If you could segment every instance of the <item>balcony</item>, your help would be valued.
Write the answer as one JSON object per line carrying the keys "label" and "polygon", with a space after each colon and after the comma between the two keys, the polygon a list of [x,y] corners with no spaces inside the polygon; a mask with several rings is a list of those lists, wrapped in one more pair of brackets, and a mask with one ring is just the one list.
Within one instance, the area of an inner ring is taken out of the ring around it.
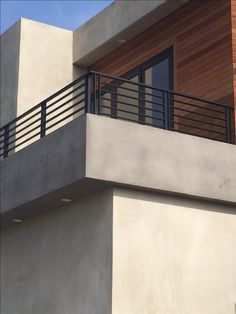
{"label": "balcony", "polygon": [[106,74],[91,71],[60,90],[20,116],[8,123],[0,129],[0,157],[5,158],[9,155],[25,147],[61,127],[69,122],[86,113],[105,116],[115,119],[125,120],[149,126],[206,138],[222,142],[233,143],[233,109],[226,105],[200,98],[143,84]]}

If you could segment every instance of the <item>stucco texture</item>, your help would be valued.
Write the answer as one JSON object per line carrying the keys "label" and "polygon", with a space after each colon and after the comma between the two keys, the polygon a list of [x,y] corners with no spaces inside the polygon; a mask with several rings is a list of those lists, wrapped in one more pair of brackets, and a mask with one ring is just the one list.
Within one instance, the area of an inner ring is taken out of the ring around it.
{"label": "stucco texture", "polygon": [[235,314],[236,294],[236,215],[227,212],[225,205],[162,195],[117,189],[114,196],[113,221],[113,314],[222,314]]}
{"label": "stucco texture", "polygon": [[111,314],[111,245],[112,195],[110,190],[67,205],[33,219],[29,219],[21,223],[2,230],[1,239],[1,314]]}

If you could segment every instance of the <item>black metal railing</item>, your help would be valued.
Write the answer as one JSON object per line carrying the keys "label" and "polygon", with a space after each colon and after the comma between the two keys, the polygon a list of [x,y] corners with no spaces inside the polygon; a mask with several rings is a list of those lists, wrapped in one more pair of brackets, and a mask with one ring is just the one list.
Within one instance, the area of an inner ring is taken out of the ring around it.
{"label": "black metal railing", "polygon": [[5,158],[11,153],[18,150],[43,137],[81,115],[85,113],[89,113],[107,116],[113,118],[126,120],[138,123],[189,134],[229,143],[233,143],[233,109],[228,106],[220,104],[216,102],[168,90],[166,90],[111,75],[91,71],[60,90],[20,116],[0,128],[0,157]]}

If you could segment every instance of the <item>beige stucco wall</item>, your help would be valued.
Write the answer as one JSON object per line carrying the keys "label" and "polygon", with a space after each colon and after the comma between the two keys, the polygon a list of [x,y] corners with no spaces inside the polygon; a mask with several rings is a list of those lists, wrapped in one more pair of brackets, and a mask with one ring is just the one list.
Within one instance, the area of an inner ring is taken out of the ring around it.
{"label": "beige stucco wall", "polygon": [[26,111],[72,81],[80,72],[77,68],[73,66],[72,55],[73,36],[71,31],[22,18],[1,36],[1,124],[3,125]]}
{"label": "beige stucco wall", "polygon": [[1,84],[0,85],[0,126],[4,125],[11,120],[15,118],[16,114],[16,108],[18,88],[18,76],[19,60],[20,38],[20,28],[21,24],[19,20],[16,24],[15,24],[3,34],[1,35],[0,40],[0,68],[1,72],[0,79]]}
{"label": "beige stucco wall", "polygon": [[57,91],[73,80],[72,47],[72,32],[52,26],[25,19],[21,19],[20,59],[19,66],[18,106],[17,111],[18,115],[24,112],[31,107]]}
{"label": "beige stucco wall", "polygon": [[235,314],[236,290],[236,215],[223,212],[228,210],[225,206],[174,197],[155,195],[142,192],[123,190],[115,190],[113,213],[113,314],[229,314]]}

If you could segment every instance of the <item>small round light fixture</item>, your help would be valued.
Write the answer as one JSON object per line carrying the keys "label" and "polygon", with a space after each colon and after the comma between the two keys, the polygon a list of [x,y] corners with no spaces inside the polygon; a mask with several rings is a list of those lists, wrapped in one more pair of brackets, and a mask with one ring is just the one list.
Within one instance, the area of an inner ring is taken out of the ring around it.
{"label": "small round light fixture", "polygon": [[72,201],[72,199],[66,198],[62,198],[61,201],[65,203],[68,203]]}
{"label": "small round light fixture", "polygon": [[126,40],[121,38],[116,41],[120,44],[122,44],[126,43]]}
{"label": "small round light fixture", "polygon": [[15,218],[14,217],[13,222],[18,223],[19,223],[23,222],[23,220],[19,218]]}

